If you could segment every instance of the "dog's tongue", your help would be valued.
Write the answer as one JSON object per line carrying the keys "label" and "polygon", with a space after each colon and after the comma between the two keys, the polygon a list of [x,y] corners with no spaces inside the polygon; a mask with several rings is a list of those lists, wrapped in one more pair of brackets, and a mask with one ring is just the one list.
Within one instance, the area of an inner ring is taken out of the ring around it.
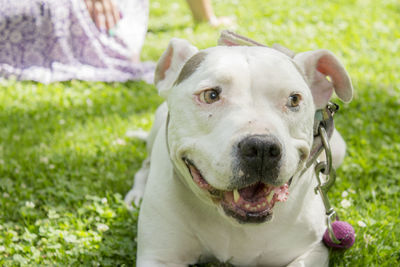
{"label": "dog's tongue", "polygon": [[276,201],[278,201],[283,202],[287,200],[289,193],[289,188],[288,184],[285,184],[285,185],[278,187],[274,188],[274,196],[276,197]]}
{"label": "dog's tongue", "polygon": [[288,185],[286,184],[278,187],[262,184],[264,183],[256,183],[256,184],[243,188],[239,190],[240,196],[247,201],[254,201],[266,196],[273,194],[274,203],[276,201],[282,202],[286,201],[289,194]]}
{"label": "dog's tongue", "polygon": [[260,183],[256,183],[256,184],[238,190],[240,194],[245,200],[249,200],[256,199],[266,194],[266,188],[264,184]]}

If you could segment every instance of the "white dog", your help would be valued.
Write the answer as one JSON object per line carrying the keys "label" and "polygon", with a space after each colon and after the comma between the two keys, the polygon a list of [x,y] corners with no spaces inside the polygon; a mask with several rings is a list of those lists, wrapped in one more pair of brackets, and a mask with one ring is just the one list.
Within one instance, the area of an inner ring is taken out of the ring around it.
{"label": "white dog", "polygon": [[[181,266],[214,260],[240,266],[326,266],[328,262],[328,251],[321,242],[326,227],[324,207],[320,197],[313,192],[317,184],[312,167],[300,176],[309,155],[313,140],[313,123],[316,110],[325,107],[334,91],[343,101],[350,101],[352,94],[351,82],[344,68],[334,55],[326,50],[317,50],[298,54],[292,58],[277,50],[265,47],[235,46],[218,46],[200,51],[185,40],[173,39],[159,61],[156,72],[155,82],[160,94],[168,100],[157,111],[155,122],[148,143],[150,158],[145,161],[142,168],[136,176],[134,187],[125,200],[133,201],[138,205],[144,191],[139,218],[138,235],[137,266]],[[340,143],[337,153],[344,155],[344,143],[336,133],[333,138]]]}

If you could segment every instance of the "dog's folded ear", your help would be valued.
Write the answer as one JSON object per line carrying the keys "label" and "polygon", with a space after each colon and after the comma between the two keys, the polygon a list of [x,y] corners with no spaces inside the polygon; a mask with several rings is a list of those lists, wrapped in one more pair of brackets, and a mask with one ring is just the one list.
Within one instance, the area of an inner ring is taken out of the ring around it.
{"label": "dog's folded ear", "polygon": [[166,50],[162,55],[157,64],[155,72],[155,77],[154,82],[159,92],[160,96],[166,98],[170,89],[177,78],[183,66],[188,59],[196,53],[197,53],[198,49],[185,40],[176,38],[172,38]]}
{"label": "dog's folded ear", "polygon": [[346,103],[351,101],[353,93],[353,87],[349,76],[344,67],[333,53],[327,50],[316,50],[297,54],[294,58],[294,60],[298,66],[302,69],[304,76],[310,87],[317,109],[322,108],[326,105],[331,97],[334,89],[337,96]]}

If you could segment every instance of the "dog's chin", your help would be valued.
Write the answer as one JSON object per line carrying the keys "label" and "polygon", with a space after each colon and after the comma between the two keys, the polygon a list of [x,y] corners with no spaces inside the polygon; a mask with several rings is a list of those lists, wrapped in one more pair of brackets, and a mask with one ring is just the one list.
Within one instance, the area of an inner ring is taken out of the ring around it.
{"label": "dog's chin", "polygon": [[289,187],[290,181],[282,186],[276,186],[270,185],[260,182],[241,188],[233,189],[232,191],[220,190],[215,188],[206,181],[197,167],[190,160],[183,158],[184,161],[190,173],[195,184],[204,191],[207,191],[214,202],[222,207],[226,215],[235,219],[240,223],[262,223],[271,220],[273,216],[273,208],[276,203],[286,201],[289,194]]}

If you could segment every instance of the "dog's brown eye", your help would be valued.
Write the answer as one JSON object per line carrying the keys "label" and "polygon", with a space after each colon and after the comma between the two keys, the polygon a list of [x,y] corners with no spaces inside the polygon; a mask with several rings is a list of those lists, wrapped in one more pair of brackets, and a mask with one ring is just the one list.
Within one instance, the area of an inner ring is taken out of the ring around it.
{"label": "dog's brown eye", "polygon": [[302,98],[300,94],[294,93],[296,94],[292,94],[289,98],[288,101],[287,106],[291,108],[295,108],[299,106],[300,103]]}
{"label": "dog's brown eye", "polygon": [[213,88],[215,89],[210,89],[202,91],[199,96],[200,101],[204,103],[211,104],[219,100],[220,98],[220,90],[217,88]]}

